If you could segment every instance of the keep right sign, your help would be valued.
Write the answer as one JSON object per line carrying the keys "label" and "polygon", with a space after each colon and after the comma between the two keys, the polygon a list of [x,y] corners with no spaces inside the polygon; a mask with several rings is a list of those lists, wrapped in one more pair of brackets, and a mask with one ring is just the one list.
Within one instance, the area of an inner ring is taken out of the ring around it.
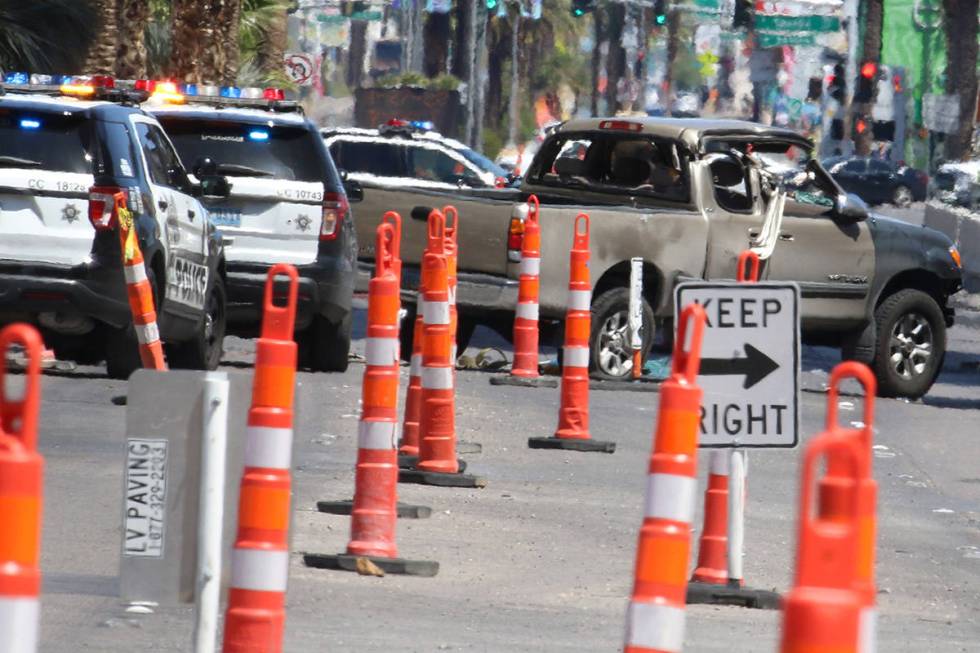
{"label": "keep right sign", "polygon": [[800,370],[799,287],[791,283],[692,282],[679,285],[675,291],[675,325],[679,313],[688,303],[697,302],[706,310],[707,322],[702,344],[698,383],[704,392],[701,412],[699,445],[703,447],[731,447],[764,448],[795,447],[799,440],[799,390]]}

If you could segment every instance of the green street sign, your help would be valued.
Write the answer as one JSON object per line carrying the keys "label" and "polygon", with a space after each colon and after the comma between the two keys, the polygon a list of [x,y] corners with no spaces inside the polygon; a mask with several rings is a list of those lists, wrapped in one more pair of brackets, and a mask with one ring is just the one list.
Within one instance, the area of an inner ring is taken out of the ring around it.
{"label": "green street sign", "polygon": [[782,34],[763,32],[761,33],[757,32],[758,47],[763,48],[769,48],[789,45],[800,46],[816,45],[814,33],[800,33]]}
{"label": "green street sign", "polygon": [[839,18],[835,16],[812,15],[806,16],[782,16],[755,14],[755,26],[758,31],[809,32],[834,32],[839,31],[841,27]]}

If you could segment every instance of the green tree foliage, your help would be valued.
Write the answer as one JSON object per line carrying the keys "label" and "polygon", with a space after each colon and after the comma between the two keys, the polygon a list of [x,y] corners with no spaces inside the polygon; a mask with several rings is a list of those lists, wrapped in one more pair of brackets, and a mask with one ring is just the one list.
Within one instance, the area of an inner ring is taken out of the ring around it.
{"label": "green tree foliage", "polygon": [[96,35],[96,27],[92,18],[94,11],[93,4],[88,0],[0,0],[0,65],[3,69],[35,72],[68,73],[80,72],[78,68]]}

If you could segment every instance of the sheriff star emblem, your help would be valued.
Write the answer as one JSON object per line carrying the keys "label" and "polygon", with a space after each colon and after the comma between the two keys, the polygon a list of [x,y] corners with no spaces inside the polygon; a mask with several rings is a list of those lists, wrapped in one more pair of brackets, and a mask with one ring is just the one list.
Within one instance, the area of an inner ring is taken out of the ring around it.
{"label": "sheriff star emblem", "polygon": [[298,230],[305,232],[309,230],[312,222],[310,218],[306,215],[300,215],[296,220],[296,226]]}
{"label": "sheriff star emblem", "polygon": [[79,210],[75,204],[68,204],[63,207],[62,212],[62,219],[71,224],[77,221],[80,215]]}

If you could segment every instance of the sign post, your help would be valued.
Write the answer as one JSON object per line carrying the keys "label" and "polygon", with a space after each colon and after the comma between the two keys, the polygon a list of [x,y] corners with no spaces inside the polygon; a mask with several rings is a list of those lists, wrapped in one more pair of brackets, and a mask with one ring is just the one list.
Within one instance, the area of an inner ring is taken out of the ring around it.
{"label": "sign post", "polygon": [[[675,291],[675,312],[692,302],[702,304],[708,317],[704,334],[698,384],[704,391],[699,429],[699,447],[730,450],[727,461],[728,479],[727,587],[697,584],[705,590],[688,601],[745,605],[751,607],[777,607],[779,597],[773,593],[744,589],[742,568],[744,533],[745,483],[748,463],[745,448],[793,448],[799,442],[799,384],[800,350],[799,319],[800,293],[797,284],[772,282],[763,283],[696,282],[681,284]],[[740,259],[740,281],[754,281],[758,268],[757,258],[753,263],[752,278],[745,279],[744,262]]]}

